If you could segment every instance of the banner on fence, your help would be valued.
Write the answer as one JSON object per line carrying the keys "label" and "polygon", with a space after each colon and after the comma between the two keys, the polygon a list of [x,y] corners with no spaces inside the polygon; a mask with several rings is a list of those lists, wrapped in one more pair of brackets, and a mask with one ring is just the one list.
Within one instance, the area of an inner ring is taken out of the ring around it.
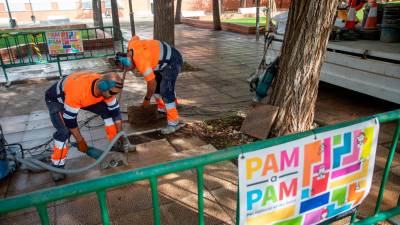
{"label": "banner on fence", "polygon": [[298,140],[243,154],[239,156],[240,224],[255,225],[267,224],[284,225],[308,225],[320,223],[350,210],[361,203],[369,192],[371,186],[379,126],[378,120],[373,119],[358,124],[339,129],[312,135]]}
{"label": "banner on fence", "polygon": [[84,51],[82,41],[81,31],[55,31],[53,32],[46,32],[47,43],[49,51],[50,56],[62,55],[75,54],[80,53]]}

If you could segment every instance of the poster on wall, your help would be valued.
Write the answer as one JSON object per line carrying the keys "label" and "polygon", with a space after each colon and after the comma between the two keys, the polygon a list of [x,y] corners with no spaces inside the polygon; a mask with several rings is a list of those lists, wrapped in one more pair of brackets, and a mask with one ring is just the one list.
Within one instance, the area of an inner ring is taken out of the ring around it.
{"label": "poster on wall", "polygon": [[79,31],[56,31],[52,32],[46,32],[47,43],[50,55],[53,56],[67,55],[74,54],[83,53],[84,49],[83,48],[81,32]]}
{"label": "poster on wall", "polygon": [[240,218],[240,225],[264,225],[268,224],[281,225],[308,225],[317,224],[335,217],[358,206],[368,194],[371,186],[379,128],[379,123],[377,119],[370,120],[346,127],[309,136],[293,141],[240,155],[238,159],[239,163]]}

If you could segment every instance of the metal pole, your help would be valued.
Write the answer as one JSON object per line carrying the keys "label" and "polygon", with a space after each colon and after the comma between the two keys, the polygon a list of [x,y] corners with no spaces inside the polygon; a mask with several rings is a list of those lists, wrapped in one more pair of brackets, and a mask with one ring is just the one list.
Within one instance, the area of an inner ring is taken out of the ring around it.
{"label": "metal pole", "polygon": [[260,21],[260,17],[259,13],[260,14],[259,10],[260,6],[260,0],[256,0],[256,41],[260,40],[259,39],[259,35]]}
{"label": "metal pole", "polygon": [[13,22],[13,20],[9,6],[8,1],[9,0],[6,0],[6,4],[8,12],[9,18],[9,23],[11,28],[14,28],[16,24]]}
{"label": "metal pole", "polygon": [[132,0],[128,0],[129,4],[129,9],[130,19],[131,31],[131,35],[134,36],[135,36],[135,30],[134,15],[132,7]]}
{"label": "metal pole", "polygon": [[63,77],[62,72],[60,60],[59,56],[57,54],[57,62],[59,73],[59,77],[62,78]]}
{"label": "metal pole", "polygon": [[33,9],[32,5],[31,0],[29,0],[30,7],[31,13],[31,18],[33,23],[35,24],[36,20],[33,12]]}

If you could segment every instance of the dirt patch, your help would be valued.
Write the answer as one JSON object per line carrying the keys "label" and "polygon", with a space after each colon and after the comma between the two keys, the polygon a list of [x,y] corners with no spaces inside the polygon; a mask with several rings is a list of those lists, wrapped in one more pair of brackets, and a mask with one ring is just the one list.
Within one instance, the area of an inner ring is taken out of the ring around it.
{"label": "dirt patch", "polygon": [[255,139],[244,134],[240,132],[240,129],[244,119],[242,115],[233,114],[218,119],[195,123],[187,127],[187,129],[191,129],[192,134],[199,137],[206,142],[212,145],[218,149],[223,149],[228,147],[246,144],[253,142]]}
{"label": "dirt patch", "polygon": [[129,123],[134,127],[138,126],[142,126],[153,122],[157,120],[157,106],[156,104],[152,104],[147,107],[137,106],[129,106],[127,110],[128,118]]}

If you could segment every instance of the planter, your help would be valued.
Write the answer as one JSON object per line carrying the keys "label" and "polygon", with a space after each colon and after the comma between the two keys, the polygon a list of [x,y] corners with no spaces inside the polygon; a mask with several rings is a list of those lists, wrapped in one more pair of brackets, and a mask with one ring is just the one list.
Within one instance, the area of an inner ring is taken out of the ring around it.
{"label": "planter", "polygon": [[182,18],[181,21],[182,23],[190,25],[196,27],[209,29],[213,29],[213,22],[211,21],[203,21],[198,19],[190,18]]}
{"label": "planter", "polygon": [[83,46],[85,51],[89,50],[93,50],[107,48],[112,48],[113,46],[113,39],[111,38],[106,38],[104,39],[97,39],[87,40],[83,40]]}

